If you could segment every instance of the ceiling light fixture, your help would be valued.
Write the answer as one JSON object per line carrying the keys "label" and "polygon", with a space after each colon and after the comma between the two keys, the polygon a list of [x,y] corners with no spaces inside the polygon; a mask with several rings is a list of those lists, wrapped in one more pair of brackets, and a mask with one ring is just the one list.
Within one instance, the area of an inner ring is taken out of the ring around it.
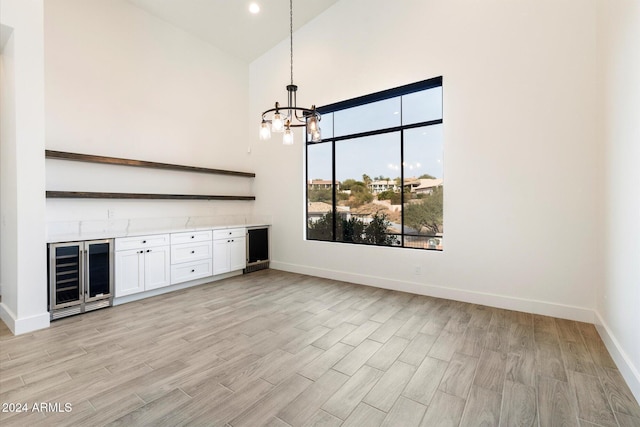
{"label": "ceiling light fixture", "polygon": [[281,106],[277,101],[274,108],[267,110],[262,113],[262,119],[260,131],[260,140],[269,140],[273,131],[279,133],[284,132],[283,139],[283,144],[290,145],[294,143],[293,133],[291,128],[300,127],[306,127],[306,131],[310,140],[316,142],[321,141],[321,131],[319,125],[321,117],[313,104],[310,109],[296,106],[296,93],[298,88],[293,82],[293,15],[292,6],[293,0],[290,0],[290,69],[291,77],[290,84],[286,86],[288,94],[288,102],[286,106]]}
{"label": "ceiling light fixture", "polygon": [[252,3],[249,5],[249,9],[250,13],[255,14],[259,13],[260,11],[260,6],[256,3]]}

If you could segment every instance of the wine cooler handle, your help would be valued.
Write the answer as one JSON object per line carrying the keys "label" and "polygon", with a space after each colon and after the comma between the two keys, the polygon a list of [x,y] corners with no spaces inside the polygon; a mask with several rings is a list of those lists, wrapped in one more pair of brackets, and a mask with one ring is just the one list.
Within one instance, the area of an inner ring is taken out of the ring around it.
{"label": "wine cooler handle", "polygon": [[88,249],[85,248],[83,251],[84,257],[83,263],[84,275],[83,285],[84,289],[85,299],[89,298],[89,288],[90,284],[89,279],[90,281],[89,274],[89,264]]}

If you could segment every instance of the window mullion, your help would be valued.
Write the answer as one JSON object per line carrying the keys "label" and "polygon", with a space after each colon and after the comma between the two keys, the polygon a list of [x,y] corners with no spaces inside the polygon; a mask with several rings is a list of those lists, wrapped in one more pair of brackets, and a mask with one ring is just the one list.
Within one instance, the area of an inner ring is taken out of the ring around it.
{"label": "window mullion", "polygon": [[400,232],[401,238],[401,247],[404,247],[405,243],[404,222],[404,209],[405,203],[404,196],[404,130],[401,130],[400,135],[400,195],[401,223],[401,228]]}
{"label": "window mullion", "polygon": [[332,241],[337,241],[337,204],[336,167],[335,145],[335,141],[332,141],[332,189],[333,187],[332,196],[332,208],[333,212],[332,219],[332,230],[333,228],[332,237]]}

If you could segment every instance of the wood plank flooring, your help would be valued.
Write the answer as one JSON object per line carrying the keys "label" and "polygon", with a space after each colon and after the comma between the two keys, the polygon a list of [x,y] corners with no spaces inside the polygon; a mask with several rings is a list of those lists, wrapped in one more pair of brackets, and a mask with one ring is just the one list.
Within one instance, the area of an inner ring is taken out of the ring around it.
{"label": "wood plank flooring", "polygon": [[425,426],[640,426],[640,408],[606,350],[593,325],[270,270],[266,270],[53,322],[49,329],[15,337],[0,322],[0,397],[2,426],[252,426]]}

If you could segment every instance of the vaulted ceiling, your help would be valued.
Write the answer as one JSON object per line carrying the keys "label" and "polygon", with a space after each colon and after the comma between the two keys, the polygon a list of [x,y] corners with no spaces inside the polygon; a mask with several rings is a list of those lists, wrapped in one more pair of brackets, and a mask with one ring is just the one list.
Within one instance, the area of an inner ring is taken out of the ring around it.
{"label": "vaulted ceiling", "polygon": [[[277,44],[289,36],[289,0],[127,0],[158,17],[199,37],[217,47],[247,62],[251,62]],[[334,4],[338,0],[293,0],[293,19],[294,31],[308,22]],[[248,5],[253,2],[259,4],[261,11],[257,14],[250,14]]]}

